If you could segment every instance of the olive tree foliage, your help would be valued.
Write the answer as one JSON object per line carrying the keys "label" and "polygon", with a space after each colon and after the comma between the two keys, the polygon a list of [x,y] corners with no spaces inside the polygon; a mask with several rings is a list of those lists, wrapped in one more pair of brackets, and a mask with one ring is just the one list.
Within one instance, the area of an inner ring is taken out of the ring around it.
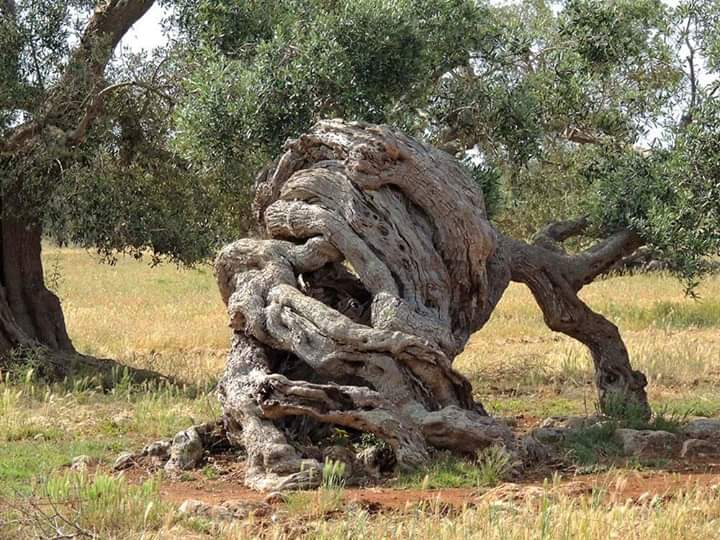
{"label": "olive tree foliage", "polygon": [[488,4],[455,0],[378,2],[374,1],[213,2],[186,0],[179,4],[175,21],[192,49],[190,74],[183,84],[188,99],[178,108],[176,150],[203,168],[204,175],[242,180],[236,195],[248,208],[254,172],[270,161],[287,138],[297,136],[321,118],[339,117],[389,123],[465,159],[486,194],[489,210],[501,229],[527,239],[548,222],[585,216],[588,222],[575,242],[578,248],[622,230],[632,230],[692,286],[706,256],[718,252],[717,226],[706,206],[715,204],[713,173],[690,169],[691,155],[712,142],[711,123],[700,121],[716,108],[714,86],[704,88],[699,77],[716,72],[718,2],[686,2],[673,9],[659,0],[620,1],[578,0]]}
{"label": "olive tree foliage", "polygon": [[606,2],[580,0],[551,4],[537,1],[523,11],[507,5],[502,21],[505,38],[480,54],[468,70],[443,80],[442,96],[431,109],[440,137],[463,148],[476,147],[486,159],[502,168],[508,208],[499,221],[516,235],[528,237],[544,223],[563,217],[588,216],[585,239],[602,238],[621,230],[632,230],[692,288],[703,269],[704,258],[718,253],[718,176],[707,165],[713,154],[713,110],[717,109],[716,84],[702,85],[716,71],[718,2],[689,2],[672,9],[656,0]]}
{"label": "olive tree foliage", "polygon": [[440,79],[454,68],[467,64],[478,41],[486,9],[468,0],[333,1],[315,0],[214,2],[201,0],[181,0],[174,18],[189,46],[190,71],[182,86],[188,98],[178,109],[176,147],[186,158],[202,165],[204,175],[228,179],[235,200],[245,204],[237,209],[241,217],[247,218],[255,173],[276,156],[286,139],[300,135],[319,119],[336,117],[393,124],[411,133],[421,133],[428,125],[425,109]]}
{"label": "olive tree foliage", "polygon": [[[72,59],[96,9],[107,7],[104,2],[67,0],[59,1],[7,2],[0,27],[0,48],[2,52],[0,86],[0,139],[9,140],[21,125],[35,121],[46,126],[56,120],[60,131],[44,130],[43,146],[20,152],[7,146],[0,161],[4,191],[16,193],[14,205],[5,200],[5,212],[42,225],[45,236],[95,249],[112,261],[118,252],[168,256],[180,262],[190,263],[207,259],[218,244],[222,218],[216,213],[215,186],[199,181],[190,164],[180,158],[167,146],[174,130],[172,115],[180,93],[181,59],[169,48],[159,49],[150,54],[116,50],[99,74],[93,74],[95,86],[77,95],[62,95],[60,87],[68,82],[68,72],[86,70],[85,65],[72,66]],[[47,117],[50,99],[58,110]]]}

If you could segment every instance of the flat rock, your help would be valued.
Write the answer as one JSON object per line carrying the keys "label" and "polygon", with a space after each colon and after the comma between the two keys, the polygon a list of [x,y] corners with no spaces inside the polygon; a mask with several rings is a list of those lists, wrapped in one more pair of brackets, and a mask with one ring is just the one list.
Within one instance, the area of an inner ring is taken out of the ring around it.
{"label": "flat rock", "polygon": [[172,442],[170,449],[170,457],[168,461],[165,465],[165,469],[169,471],[184,470],[188,470],[197,466],[203,457],[204,449],[200,435],[195,427],[191,427],[176,434]]}
{"label": "flat rock", "polygon": [[546,428],[564,430],[577,430],[589,427],[604,421],[605,417],[598,415],[593,415],[589,416],[554,416],[546,418],[541,424],[539,428]]}
{"label": "flat rock", "polygon": [[192,499],[188,499],[183,502],[178,509],[180,513],[181,513],[199,516],[205,516],[209,515],[211,505],[208,504],[202,501]]}
{"label": "flat rock", "polygon": [[565,434],[568,430],[563,428],[545,427],[539,427],[532,430],[530,434],[537,442],[544,444],[557,444],[561,442]]}
{"label": "flat rock", "polygon": [[676,453],[679,448],[679,441],[678,437],[671,433],[664,431],[638,430],[621,428],[616,430],[614,434],[614,439],[621,445],[624,456],[647,457],[659,457],[670,456]]}
{"label": "flat rock", "polygon": [[715,441],[703,439],[688,439],[683,444],[681,452],[681,458],[707,458],[720,457],[720,441]]}
{"label": "flat rock", "polygon": [[271,492],[265,497],[264,502],[269,505],[283,503],[287,501],[287,496],[284,492],[275,491]]}
{"label": "flat rock", "polygon": [[710,418],[698,418],[688,422],[683,431],[684,434],[692,439],[715,439],[720,440],[720,419]]}
{"label": "flat rock", "polygon": [[519,442],[519,449],[523,462],[527,465],[538,463],[543,463],[550,459],[553,453],[553,449],[537,439],[534,436],[530,435],[522,438]]}
{"label": "flat rock", "polygon": [[230,501],[217,505],[212,505],[199,500],[189,499],[183,502],[177,510],[181,513],[196,516],[223,520],[240,519],[244,519],[252,514],[258,516],[265,515],[270,512],[271,508],[268,504],[259,502],[237,501]]}

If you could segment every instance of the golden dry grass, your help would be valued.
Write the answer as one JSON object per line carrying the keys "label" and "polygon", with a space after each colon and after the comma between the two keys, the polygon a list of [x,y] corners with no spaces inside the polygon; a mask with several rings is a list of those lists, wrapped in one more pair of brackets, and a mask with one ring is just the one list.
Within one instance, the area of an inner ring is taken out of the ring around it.
{"label": "golden dry grass", "polygon": [[[188,382],[208,386],[221,373],[229,338],[225,312],[209,265],[186,269],[167,264],[154,267],[123,256],[113,266],[99,263],[97,256],[84,250],[45,248],[45,269],[63,302],[69,331],[78,349],[89,354],[115,358],[127,364],[173,374]],[[629,348],[634,365],[649,377],[651,398],[656,402],[685,403],[690,386],[694,388],[691,406],[720,410],[720,395],[715,399],[711,386],[720,380],[720,276],[711,277],[699,287],[700,301],[685,297],[681,284],[671,276],[655,274],[617,277],[597,282],[583,289],[582,296],[595,309],[609,316],[620,328]],[[558,407],[538,412],[582,411],[594,407],[591,360],[585,348],[574,340],[548,330],[527,288],[512,283],[489,323],[473,336],[455,365],[472,380],[481,399],[496,403],[495,392],[504,396],[527,393],[558,396],[555,400]],[[511,398],[500,405],[497,412],[521,412],[522,403],[514,404]],[[563,396],[573,401],[563,404]],[[51,279],[57,272],[59,280]]]}
{"label": "golden dry grass", "polygon": [[[115,266],[100,264],[94,255],[83,250],[46,247],[44,254],[47,278],[63,301],[69,331],[78,350],[174,375],[190,383],[191,387],[136,388],[122,382],[108,395],[85,380],[49,385],[38,383],[29,375],[27,381],[0,380],[0,507],[3,496],[75,482],[84,489],[111,494],[87,508],[81,506],[79,520],[109,523],[102,538],[256,538],[260,533],[269,538],[644,538],[720,538],[720,489],[693,490],[672,500],[650,499],[641,505],[624,501],[601,502],[594,496],[548,498],[538,503],[484,504],[448,515],[440,506],[374,515],[352,506],[320,519],[298,516],[278,519],[259,528],[257,522],[212,523],[182,517],[161,502],[158,490],[133,491],[118,480],[65,479],[62,470],[76,454],[89,454],[107,465],[120,450],[134,448],[219,413],[211,386],[221,372],[229,339],[225,313],[209,266],[188,270],[165,264],[152,268],[142,262],[122,257]],[[720,414],[720,276],[701,285],[699,302],[686,298],[679,283],[667,275],[642,275],[608,279],[588,286],[582,294],[593,308],[608,315],[619,326],[627,342],[635,366],[648,374],[652,402],[678,413]],[[495,413],[535,415],[592,411],[594,398],[590,360],[582,346],[565,337],[548,331],[529,293],[523,287],[511,285],[489,324],[474,335],[455,365],[472,380],[482,401]],[[0,508],[0,537],[13,531],[11,524],[3,525]],[[123,509],[133,507],[127,519],[120,519]]]}

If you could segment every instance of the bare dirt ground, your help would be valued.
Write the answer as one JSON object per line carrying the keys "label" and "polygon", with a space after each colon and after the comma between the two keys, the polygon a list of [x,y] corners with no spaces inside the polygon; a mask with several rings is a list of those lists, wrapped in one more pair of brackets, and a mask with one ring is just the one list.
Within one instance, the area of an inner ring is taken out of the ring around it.
{"label": "bare dirt ground", "polygon": [[[527,471],[516,481],[503,483],[492,489],[469,488],[416,489],[393,487],[391,479],[383,485],[368,487],[349,487],[342,490],[345,502],[354,503],[373,512],[401,510],[425,503],[436,503],[457,509],[473,506],[484,500],[515,501],[544,497],[595,495],[605,502],[614,503],[634,502],[641,503],[656,497],[666,500],[681,492],[686,492],[693,489],[720,486],[720,462],[704,461],[677,461],[665,463],[662,470],[637,470],[611,467],[603,472],[588,474],[577,474],[571,469],[559,470],[552,472],[548,469]],[[201,501],[208,504],[217,505],[234,501],[253,502],[265,501],[268,494],[248,489],[243,486],[244,464],[220,458],[215,464],[222,473],[218,478],[207,479],[200,470],[183,474],[181,478],[164,480],[160,493],[163,500],[178,505],[189,499]],[[136,468],[125,472],[126,477],[135,482],[139,482],[149,477],[151,472]]]}

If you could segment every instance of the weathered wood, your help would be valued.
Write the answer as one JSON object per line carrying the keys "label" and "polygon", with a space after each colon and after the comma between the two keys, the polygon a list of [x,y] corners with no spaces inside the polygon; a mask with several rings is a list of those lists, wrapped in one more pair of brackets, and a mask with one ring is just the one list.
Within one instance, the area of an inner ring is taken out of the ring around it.
{"label": "weathered wood", "polygon": [[647,379],[641,372],[632,369],[628,352],[617,327],[600,314],[589,308],[577,294],[580,289],[625,256],[636,250],[640,241],[634,234],[622,231],[579,255],[566,255],[559,247],[549,248],[546,244],[532,245],[499,235],[499,252],[505,253],[504,264],[508,265],[512,280],[527,285],[542,311],[546,323],[550,329],[570,336],[587,346],[591,354],[595,370],[595,379],[600,407],[604,412],[618,414],[629,408],[648,417],[651,413],[645,390]]}
{"label": "weathered wood", "polygon": [[649,415],[644,376],[631,368],[627,351],[616,327],[581,301],[578,291],[640,245],[638,236],[623,230],[581,253],[568,255],[561,242],[584,232],[589,224],[585,218],[553,224],[542,230],[531,245],[498,234],[487,221],[482,195],[462,166],[447,154],[421,144],[388,127],[326,120],[298,139],[287,142],[284,155],[259,177],[254,207],[264,239],[244,239],[225,247],[216,260],[218,282],[235,336],[229,362],[219,391],[230,435],[245,446],[251,459],[246,482],[259,489],[306,486],[315,482],[320,463],[304,461],[282,422],[298,417],[373,434],[384,440],[394,451],[399,468],[415,468],[427,461],[434,447],[469,454],[492,444],[514,445],[509,429],[493,420],[473,398],[470,384],[451,364],[471,334],[485,324],[511,280],[527,284],[539,305],[549,327],[581,341],[592,351],[600,403],[606,411],[622,406],[642,407]]}
{"label": "weathered wood", "polygon": [[488,276],[498,272],[509,277],[506,267],[485,265],[496,248],[496,236],[486,217],[482,195],[461,165],[448,155],[419,143],[387,127],[327,120],[316,125],[309,133],[289,143],[274,169],[264,173],[257,188],[255,210],[267,239],[245,239],[225,247],[216,260],[217,278],[235,336],[227,370],[219,391],[230,433],[247,448],[250,459],[246,483],[261,490],[306,485],[319,464],[304,461],[281,428],[280,419],[298,416],[377,435],[394,449],[399,468],[416,468],[427,461],[432,447],[470,453],[494,443],[514,444],[509,429],[488,417],[480,404],[474,402],[469,382],[451,366],[453,358],[461,351],[471,333],[484,324],[501,295],[490,287]]}

